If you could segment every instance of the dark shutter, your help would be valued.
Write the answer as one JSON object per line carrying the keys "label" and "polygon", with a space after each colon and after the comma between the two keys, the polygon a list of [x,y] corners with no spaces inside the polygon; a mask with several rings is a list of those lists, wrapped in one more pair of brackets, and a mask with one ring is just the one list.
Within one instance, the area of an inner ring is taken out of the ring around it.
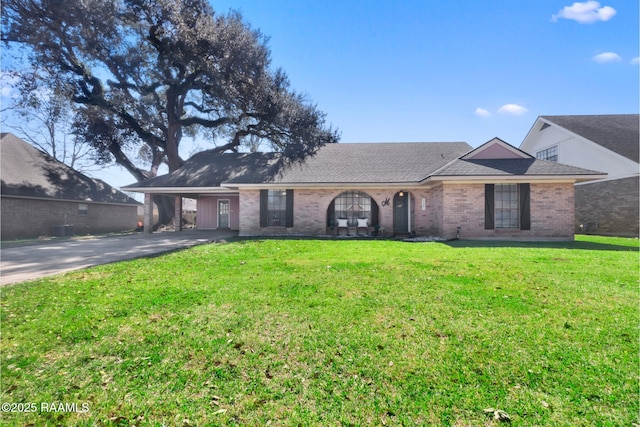
{"label": "dark shutter", "polygon": [[495,229],[494,214],[494,203],[495,205],[494,196],[494,184],[485,184],[485,229]]}
{"label": "dark shutter", "polygon": [[260,190],[260,227],[267,227],[268,223],[268,190]]}
{"label": "dark shutter", "polygon": [[371,226],[375,227],[379,226],[379,208],[377,204],[373,198],[371,200]]}
{"label": "dark shutter", "polygon": [[530,205],[530,183],[524,183],[519,185],[519,204],[520,222],[520,226],[521,230],[531,230]]}
{"label": "dark shutter", "polygon": [[286,218],[286,227],[293,227],[294,223],[294,217],[293,190],[286,190],[286,214],[285,212]]}

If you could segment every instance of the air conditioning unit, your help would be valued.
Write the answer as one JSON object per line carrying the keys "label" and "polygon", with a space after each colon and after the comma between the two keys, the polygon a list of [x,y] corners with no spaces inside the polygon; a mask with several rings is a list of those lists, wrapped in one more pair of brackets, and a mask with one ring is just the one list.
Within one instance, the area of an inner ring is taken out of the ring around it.
{"label": "air conditioning unit", "polygon": [[56,225],[51,227],[51,236],[60,237],[73,236],[74,234],[74,226],[72,225]]}

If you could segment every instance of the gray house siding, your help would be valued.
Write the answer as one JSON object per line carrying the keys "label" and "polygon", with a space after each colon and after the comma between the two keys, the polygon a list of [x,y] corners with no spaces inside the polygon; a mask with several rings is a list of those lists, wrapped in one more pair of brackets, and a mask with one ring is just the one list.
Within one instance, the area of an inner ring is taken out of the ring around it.
{"label": "gray house siding", "polygon": [[[74,225],[74,234],[81,235],[125,231],[136,229],[137,217],[137,205],[121,205],[67,201],[49,200],[9,197],[2,197],[1,202],[1,240],[8,240],[22,238],[34,238],[51,235],[51,227],[62,225]],[[86,215],[80,214],[79,209],[80,202],[87,206]]]}
{"label": "gray house siding", "polygon": [[592,234],[638,237],[639,233],[640,203],[639,191],[640,185],[640,180],[638,176],[626,178],[582,184],[575,187],[576,210],[575,215],[575,226],[577,232]]}

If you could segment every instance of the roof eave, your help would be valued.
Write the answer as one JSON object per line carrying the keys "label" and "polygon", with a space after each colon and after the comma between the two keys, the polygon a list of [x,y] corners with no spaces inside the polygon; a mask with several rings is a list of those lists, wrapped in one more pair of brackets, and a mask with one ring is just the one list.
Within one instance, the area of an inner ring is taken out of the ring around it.
{"label": "roof eave", "polygon": [[267,183],[222,183],[228,186],[239,190],[264,189],[294,189],[298,188],[303,189],[340,189],[363,188],[400,188],[420,185],[415,181],[404,181],[402,182],[381,182],[377,183],[371,182],[324,182],[320,183],[316,182],[289,182]]}
{"label": "roof eave", "polygon": [[608,174],[574,174],[570,175],[476,175],[472,176],[448,175],[431,176],[421,182],[425,184],[429,182],[445,181],[462,183],[475,182],[524,182],[544,182],[548,183],[557,182],[585,182],[605,179]]}
{"label": "roof eave", "polygon": [[234,188],[219,186],[217,187],[123,187],[124,192],[125,191],[154,194],[177,194],[175,193],[188,194],[213,193],[225,193],[234,192]]}

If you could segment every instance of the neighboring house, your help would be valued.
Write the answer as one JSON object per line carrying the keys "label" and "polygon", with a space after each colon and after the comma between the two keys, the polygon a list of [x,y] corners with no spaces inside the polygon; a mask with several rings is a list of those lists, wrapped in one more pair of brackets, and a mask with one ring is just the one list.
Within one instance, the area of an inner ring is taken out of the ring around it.
{"label": "neighboring house", "polygon": [[579,167],[607,172],[607,177],[601,180],[577,183],[575,190],[575,224],[577,232],[626,236],[639,236],[639,191],[640,185],[639,176],[640,116],[636,114],[619,115],[539,116],[520,146],[522,150],[534,154],[536,157]]}
{"label": "neighboring house", "polygon": [[172,173],[127,186],[127,190],[146,193],[146,201],[152,193],[197,198],[197,229],[231,228],[239,231],[241,235],[323,235],[346,234],[423,235],[450,238],[545,239],[573,239],[574,183],[603,178],[601,173],[537,159],[496,138],[475,149],[463,142],[439,143],[391,143],[329,144],[305,161],[284,167],[277,153],[228,153],[220,155],[205,151],[195,155],[180,169]]}
{"label": "neighboring house", "polygon": [[90,178],[76,171],[10,133],[2,133],[0,141],[1,215],[1,236],[3,240],[53,235],[89,234],[130,230],[136,229],[138,202],[100,180]]}

